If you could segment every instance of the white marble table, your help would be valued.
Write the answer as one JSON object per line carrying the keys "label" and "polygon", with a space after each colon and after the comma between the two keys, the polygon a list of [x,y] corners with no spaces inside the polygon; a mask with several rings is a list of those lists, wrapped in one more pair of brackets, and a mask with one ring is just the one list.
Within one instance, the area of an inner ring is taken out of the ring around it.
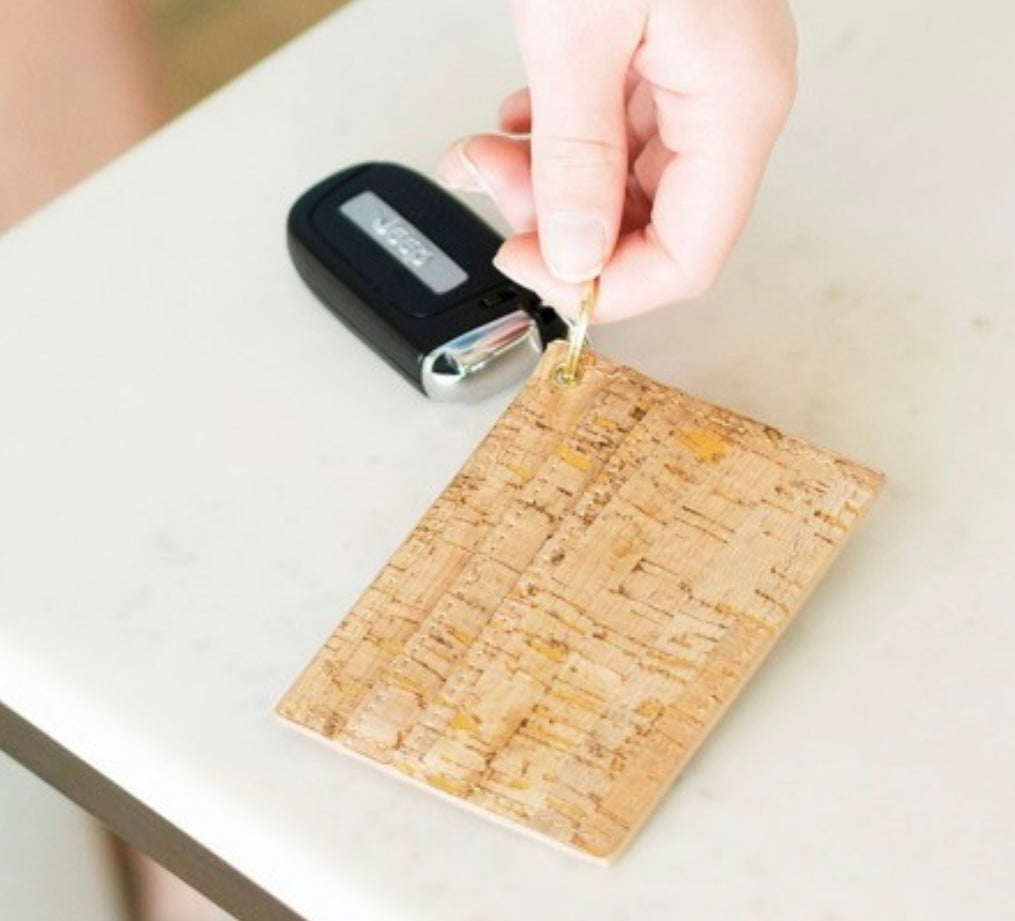
{"label": "white marble table", "polygon": [[1015,626],[1015,490],[1012,398],[1015,393],[1015,121],[1010,100],[1015,7],[1001,2],[800,3],[802,93],[748,231],[717,290],[701,301],[597,332],[599,349],[648,373],[885,469],[890,483],[875,511],[778,648],[617,867],[595,868],[400,784],[276,722],[271,706],[498,413],[507,397],[471,407],[434,406],[419,397],[320,308],[289,266],[282,233],[287,206],[304,187],[349,162],[385,157],[430,170],[447,139],[492,124],[495,100],[520,80],[504,4],[455,0],[360,0],[0,241],[0,682],[5,746],[228,906],[251,917],[460,921],[535,919],[1002,919],[1015,915],[1010,873],[1015,853]]}

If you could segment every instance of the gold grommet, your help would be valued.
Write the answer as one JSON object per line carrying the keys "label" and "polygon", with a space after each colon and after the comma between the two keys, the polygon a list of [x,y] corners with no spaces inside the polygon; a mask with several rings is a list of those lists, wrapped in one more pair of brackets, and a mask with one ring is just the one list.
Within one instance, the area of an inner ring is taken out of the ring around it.
{"label": "gold grommet", "polygon": [[568,389],[577,385],[579,378],[571,372],[563,362],[554,369],[553,380],[557,387],[561,389]]}
{"label": "gold grommet", "polygon": [[595,278],[587,282],[577,317],[570,327],[568,338],[568,350],[564,361],[554,370],[553,377],[554,383],[562,389],[573,387],[579,383],[581,378],[580,359],[587,337],[587,332],[598,295],[599,278]]}

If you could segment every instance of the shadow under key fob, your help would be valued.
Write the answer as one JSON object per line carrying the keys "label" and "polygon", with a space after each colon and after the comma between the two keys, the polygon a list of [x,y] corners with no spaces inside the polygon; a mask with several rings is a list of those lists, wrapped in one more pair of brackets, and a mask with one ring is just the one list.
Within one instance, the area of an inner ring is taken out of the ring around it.
{"label": "shadow under key fob", "polygon": [[369,346],[426,395],[439,400],[475,400],[525,379],[538,361],[547,342],[567,335],[567,324],[534,293],[515,284],[494,268],[491,261],[502,241],[502,237],[453,196],[411,169],[388,163],[367,163],[346,168],[308,190],[293,206],[288,217],[288,247],[297,271],[322,302]]}

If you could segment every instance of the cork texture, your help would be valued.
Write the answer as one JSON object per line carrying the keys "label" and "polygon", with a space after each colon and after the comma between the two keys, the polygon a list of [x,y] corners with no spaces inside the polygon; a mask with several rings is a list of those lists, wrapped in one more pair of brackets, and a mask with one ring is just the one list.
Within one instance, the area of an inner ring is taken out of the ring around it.
{"label": "cork texture", "polygon": [[610,859],[621,851],[813,588],[881,486],[881,475],[758,422],[676,391],[598,356],[588,356],[581,385],[562,391],[550,379],[563,350],[555,343],[529,383],[355,605],[278,706],[281,716],[424,786],[595,858]]}

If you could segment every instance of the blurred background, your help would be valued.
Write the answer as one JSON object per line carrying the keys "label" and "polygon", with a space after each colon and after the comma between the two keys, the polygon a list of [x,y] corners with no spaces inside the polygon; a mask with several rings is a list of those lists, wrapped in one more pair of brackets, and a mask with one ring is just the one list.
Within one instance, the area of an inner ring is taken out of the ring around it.
{"label": "blurred background", "polygon": [[155,41],[173,112],[181,112],[340,6],[346,0],[145,0],[151,31]]}
{"label": "blurred background", "polygon": [[342,5],[345,0],[77,0],[69,4],[62,0],[0,0],[0,233],[13,226],[138,141],[149,132],[202,99],[272,51]]}
{"label": "blurred background", "polygon": [[[0,917],[5,921],[219,921],[229,917],[173,877],[128,850],[78,808],[0,752]],[[144,0],[147,28],[152,39],[165,95],[167,118],[179,114],[342,5],[347,0]]]}

